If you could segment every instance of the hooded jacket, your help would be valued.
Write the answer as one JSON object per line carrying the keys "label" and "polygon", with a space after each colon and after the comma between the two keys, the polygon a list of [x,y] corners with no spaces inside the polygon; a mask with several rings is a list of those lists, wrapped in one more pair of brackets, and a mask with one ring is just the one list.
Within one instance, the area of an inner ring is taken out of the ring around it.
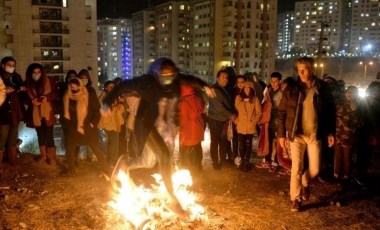
{"label": "hooded jacket", "polygon": [[[237,133],[242,134],[253,134],[257,133],[257,131],[256,127],[262,115],[262,112],[260,103],[258,98],[255,94],[252,101],[247,98],[245,98],[249,100],[245,100],[239,95],[238,95],[235,100],[235,107],[238,113],[237,119],[235,121],[236,125]],[[252,86],[251,90],[254,90]]]}
{"label": "hooded jacket", "polygon": [[204,139],[205,121],[203,117],[205,106],[202,100],[197,96],[196,96],[193,88],[189,86],[181,86],[181,97],[178,105],[179,115],[179,125],[180,129],[179,134],[180,145],[187,146],[191,146],[199,144]]}

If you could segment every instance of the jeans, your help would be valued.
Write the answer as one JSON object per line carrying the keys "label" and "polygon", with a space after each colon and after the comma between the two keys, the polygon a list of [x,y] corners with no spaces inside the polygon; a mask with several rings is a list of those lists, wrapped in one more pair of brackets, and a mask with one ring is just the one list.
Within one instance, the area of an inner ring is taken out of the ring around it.
{"label": "jeans", "polygon": [[[290,146],[292,158],[291,176],[290,185],[290,196],[292,201],[296,200],[301,198],[301,186],[308,187],[310,180],[317,176],[319,172],[320,166],[321,156],[321,141],[316,139],[316,133],[311,135],[299,135],[295,136],[294,140],[290,142]],[[304,163],[305,150],[307,150],[308,164],[308,169],[304,170]]]}
{"label": "jeans", "polygon": [[253,134],[238,134],[239,144],[239,151],[241,159],[241,163],[242,165],[247,164],[249,164],[250,159],[252,150],[252,146]]}
{"label": "jeans", "polygon": [[351,170],[351,153],[352,147],[350,146],[344,146],[340,143],[335,143],[334,148],[334,176],[337,178],[343,175],[344,178],[348,178],[350,174]]}

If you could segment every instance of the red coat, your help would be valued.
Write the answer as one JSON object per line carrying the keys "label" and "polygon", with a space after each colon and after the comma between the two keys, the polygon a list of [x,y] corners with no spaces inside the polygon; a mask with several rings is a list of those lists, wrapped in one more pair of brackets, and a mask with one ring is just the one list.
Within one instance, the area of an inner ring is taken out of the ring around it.
{"label": "red coat", "polygon": [[179,137],[180,145],[187,146],[191,146],[199,144],[204,139],[205,121],[203,115],[205,106],[201,98],[195,95],[193,88],[189,86],[181,86],[181,98],[178,105],[179,113]]}

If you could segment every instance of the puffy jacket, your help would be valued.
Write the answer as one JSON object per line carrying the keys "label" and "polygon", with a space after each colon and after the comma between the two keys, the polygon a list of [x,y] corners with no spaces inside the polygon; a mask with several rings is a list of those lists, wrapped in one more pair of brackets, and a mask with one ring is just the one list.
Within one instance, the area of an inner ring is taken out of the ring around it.
{"label": "puffy jacket", "polygon": [[[277,122],[278,137],[286,137],[286,132],[288,132],[288,136],[291,141],[294,139],[295,135],[302,134],[302,105],[305,98],[305,88],[301,86],[301,82],[299,78],[295,86],[289,86],[285,89],[279,107]],[[335,130],[336,115],[334,102],[331,90],[327,83],[315,77],[313,85],[317,88],[316,94],[314,95],[313,102],[317,115],[317,139],[321,139],[322,137],[326,137],[330,134],[334,136]]]}

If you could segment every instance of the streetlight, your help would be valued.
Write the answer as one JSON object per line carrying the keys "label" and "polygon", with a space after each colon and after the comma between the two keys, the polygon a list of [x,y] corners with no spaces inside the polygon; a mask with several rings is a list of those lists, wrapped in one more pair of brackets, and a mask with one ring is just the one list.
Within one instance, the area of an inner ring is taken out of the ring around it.
{"label": "streetlight", "polygon": [[361,61],[360,64],[360,65],[364,65],[364,85],[366,83],[367,71],[367,67],[368,65],[372,65],[374,63],[371,61],[367,63]]}
{"label": "streetlight", "polygon": [[323,76],[324,72],[324,68],[323,70],[324,66],[324,64],[322,63],[320,64],[321,72],[321,76]]}
{"label": "streetlight", "polygon": [[321,63],[319,65],[316,63],[314,64],[316,75],[318,75],[318,71],[319,73],[318,68],[319,66],[321,69],[321,78],[323,76],[324,72],[323,67],[324,69],[324,65],[325,64]]}

